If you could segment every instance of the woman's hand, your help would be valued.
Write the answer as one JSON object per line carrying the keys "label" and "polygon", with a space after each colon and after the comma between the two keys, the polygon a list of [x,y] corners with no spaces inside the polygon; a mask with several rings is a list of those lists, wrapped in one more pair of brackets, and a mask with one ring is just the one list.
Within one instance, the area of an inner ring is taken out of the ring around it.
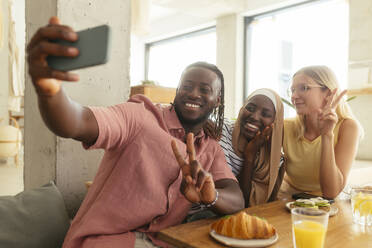
{"label": "woman's hand", "polygon": [[48,66],[46,58],[50,55],[56,56],[73,57],[77,56],[79,53],[78,48],[62,46],[51,42],[51,40],[59,39],[73,42],[77,40],[78,36],[70,27],[61,25],[57,17],[51,17],[48,25],[39,29],[33,37],[27,47],[29,73],[37,92],[42,95],[52,96],[59,92],[61,85],[61,80],[66,81],[78,81],[79,79],[78,75],[72,73],[54,70]]}
{"label": "woman's hand", "polygon": [[188,133],[187,138],[187,151],[189,158],[189,164],[184,160],[178,150],[175,140],[172,140],[171,144],[172,146],[173,152],[180,167],[181,167],[183,179],[181,185],[181,191],[184,196],[191,202],[196,203],[201,203],[208,204],[213,202],[216,198],[216,194],[215,185],[211,174],[204,170],[196,159],[194,144],[194,137],[193,133]]}
{"label": "woman's hand", "polygon": [[266,141],[270,140],[272,134],[272,130],[274,125],[273,123],[270,125],[265,127],[263,131],[258,131],[255,136],[246,146],[244,153],[245,160],[252,160],[252,162],[255,158],[256,154],[260,148]]}
{"label": "woman's hand", "polygon": [[345,90],[341,92],[339,96],[335,97],[337,90],[337,88],[332,91],[330,95],[326,97],[326,101],[324,107],[318,111],[318,127],[320,131],[320,135],[332,135],[335,127],[338,121],[338,118],[336,113],[336,109],[340,101],[347,91]]}

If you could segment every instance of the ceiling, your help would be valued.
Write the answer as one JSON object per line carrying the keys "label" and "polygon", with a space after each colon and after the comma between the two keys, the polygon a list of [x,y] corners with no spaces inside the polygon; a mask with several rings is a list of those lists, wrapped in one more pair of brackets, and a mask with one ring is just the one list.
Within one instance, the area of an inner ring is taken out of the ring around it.
{"label": "ceiling", "polygon": [[168,17],[174,15],[180,14],[198,17],[208,18],[212,19],[225,15],[233,13],[242,12],[244,9],[246,0],[151,0],[150,15],[150,21],[154,21]]}

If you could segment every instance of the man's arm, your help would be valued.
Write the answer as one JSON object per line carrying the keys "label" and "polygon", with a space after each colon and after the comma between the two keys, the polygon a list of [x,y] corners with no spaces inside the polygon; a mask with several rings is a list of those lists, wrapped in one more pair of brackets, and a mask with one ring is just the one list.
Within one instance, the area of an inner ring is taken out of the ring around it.
{"label": "man's arm", "polygon": [[85,144],[90,145],[94,144],[98,136],[98,124],[92,112],[89,108],[83,106],[78,103],[73,101],[67,96],[62,88],[54,95],[48,96],[38,95],[38,102],[41,115],[45,123],[52,132],[59,136],[67,138],[72,138],[76,140],[81,141]]}
{"label": "man's arm", "polygon": [[92,112],[87,108],[69,99],[61,87],[61,80],[66,81],[78,81],[79,77],[75,74],[51,69],[48,65],[46,59],[48,55],[71,57],[77,56],[79,52],[76,48],[62,46],[49,41],[59,39],[75,42],[78,38],[77,34],[69,27],[60,25],[58,18],[52,17],[49,22],[48,26],[40,28],[32,38],[27,48],[29,72],[38,97],[39,108],[43,119],[49,129],[57,135],[68,138],[72,138],[83,142],[89,145],[94,143],[98,136],[98,125]]}

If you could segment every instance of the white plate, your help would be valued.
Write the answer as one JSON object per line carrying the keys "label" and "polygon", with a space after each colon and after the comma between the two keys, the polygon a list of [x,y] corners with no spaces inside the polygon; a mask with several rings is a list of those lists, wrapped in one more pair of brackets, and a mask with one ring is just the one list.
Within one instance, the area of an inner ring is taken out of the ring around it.
{"label": "white plate", "polygon": [[[331,204],[331,209],[330,207],[329,215],[330,217],[336,215],[338,211],[338,208],[335,206]],[[293,201],[291,202],[286,203],[286,208],[290,211],[291,211],[290,204],[294,203]]]}
{"label": "white plate", "polygon": [[246,239],[248,240],[238,239],[232,238],[217,234],[214,230],[211,230],[210,234],[213,238],[222,243],[230,247],[266,247],[274,243],[278,240],[278,236],[279,237],[277,233],[272,237],[268,239]]}

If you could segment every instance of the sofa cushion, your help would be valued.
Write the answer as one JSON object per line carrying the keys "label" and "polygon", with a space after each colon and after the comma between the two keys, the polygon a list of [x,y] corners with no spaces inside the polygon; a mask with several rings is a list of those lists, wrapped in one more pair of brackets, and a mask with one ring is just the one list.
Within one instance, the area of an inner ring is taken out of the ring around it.
{"label": "sofa cushion", "polygon": [[62,196],[58,189],[52,181],[50,183],[39,188],[24,191],[14,196],[0,196],[0,247],[13,248],[54,248],[61,247],[65,236],[70,224],[69,218],[66,210]]}

